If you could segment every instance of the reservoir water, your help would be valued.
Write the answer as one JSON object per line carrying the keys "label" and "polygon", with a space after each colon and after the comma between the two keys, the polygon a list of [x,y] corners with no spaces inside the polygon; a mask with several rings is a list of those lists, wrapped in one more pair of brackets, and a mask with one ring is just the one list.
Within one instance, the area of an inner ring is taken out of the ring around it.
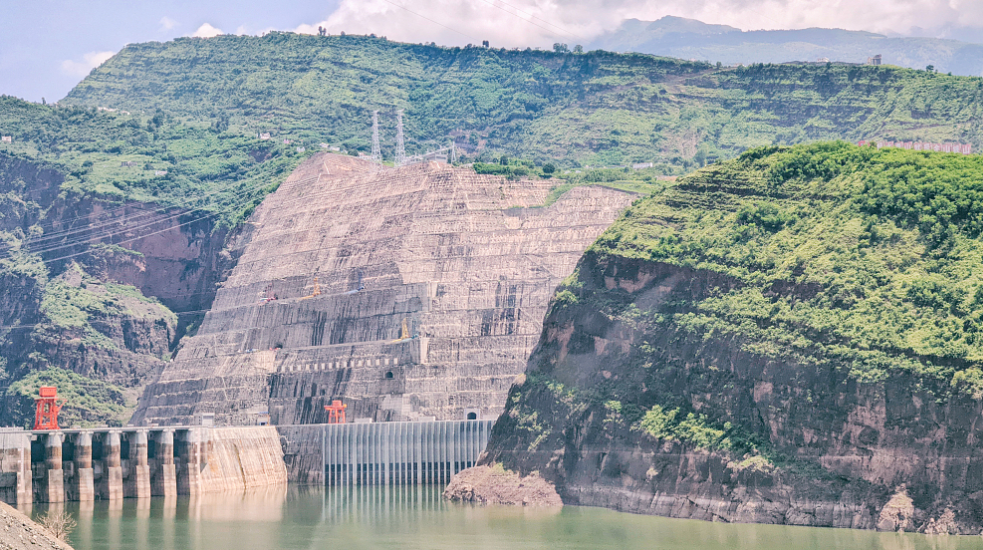
{"label": "reservoir water", "polygon": [[[75,550],[350,550],[373,549],[414,550],[684,550],[801,550],[877,549],[890,550],[983,550],[983,538],[976,536],[927,537],[922,535],[767,525],[727,524],[626,514],[598,508],[567,507],[554,511],[499,507],[480,507],[443,502],[437,487],[373,487],[326,489],[318,487],[293,486],[276,490],[245,495],[211,495],[200,498],[99,501],[89,505],[66,503],[63,508],[77,518],[78,526],[70,538]],[[47,508],[37,505],[32,512],[35,516]]]}

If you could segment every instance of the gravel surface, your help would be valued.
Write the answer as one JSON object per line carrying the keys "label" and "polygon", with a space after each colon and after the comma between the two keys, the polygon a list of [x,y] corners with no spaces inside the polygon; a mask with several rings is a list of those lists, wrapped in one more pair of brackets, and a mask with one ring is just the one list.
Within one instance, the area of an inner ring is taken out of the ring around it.
{"label": "gravel surface", "polygon": [[33,521],[25,515],[7,504],[0,502],[0,550],[30,550],[46,549],[73,550],[68,544],[59,540],[43,527]]}

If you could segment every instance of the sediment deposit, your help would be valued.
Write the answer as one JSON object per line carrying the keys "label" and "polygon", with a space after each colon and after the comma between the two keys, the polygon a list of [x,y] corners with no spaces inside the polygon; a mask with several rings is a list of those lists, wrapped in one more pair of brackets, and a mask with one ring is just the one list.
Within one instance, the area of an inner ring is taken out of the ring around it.
{"label": "sediment deposit", "polygon": [[342,155],[317,155],[300,167],[256,211],[232,252],[240,258],[195,337],[185,340],[175,360],[145,393],[134,421],[187,422],[197,413],[214,412],[219,423],[253,424],[259,412],[268,410],[275,425],[325,422],[324,404],[343,398],[349,415],[379,420],[450,419],[496,415],[502,408],[507,390],[539,337],[546,306],[555,286],[572,270],[581,253],[636,196],[600,186],[575,187],[543,207],[554,182],[547,180],[509,180],[432,162],[392,170]]}
{"label": "sediment deposit", "polygon": [[554,486],[536,473],[523,476],[515,472],[505,470],[500,464],[475,466],[456,474],[443,492],[443,498],[453,501],[469,502],[478,504],[530,506],[539,507],[562,507],[563,503]]}

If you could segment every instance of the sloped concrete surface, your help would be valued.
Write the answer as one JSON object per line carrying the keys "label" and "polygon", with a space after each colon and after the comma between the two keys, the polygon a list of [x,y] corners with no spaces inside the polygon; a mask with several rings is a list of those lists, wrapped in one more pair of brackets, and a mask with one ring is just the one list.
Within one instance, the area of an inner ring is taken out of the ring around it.
{"label": "sloped concrete surface", "polygon": [[[546,307],[557,284],[572,271],[581,254],[636,196],[600,186],[574,188],[543,208],[554,181],[513,181],[474,173],[471,169],[430,163],[391,169],[347,156],[317,155],[298,168],[255,212],[235,251],[240,257],[196,335],[187,341],[156,382],[147,388],[135,418],[136,422],[187,423],[196,413],[214,412],[217,424],[254,424],[260,412],[268,409],[275,425],[325,422],[323,406],[333,399],[344,399],[348,415],[382,420],[451,419],[499,415],[509,387],[539,338]],[[315,295],[315,276],[321,293]]]}

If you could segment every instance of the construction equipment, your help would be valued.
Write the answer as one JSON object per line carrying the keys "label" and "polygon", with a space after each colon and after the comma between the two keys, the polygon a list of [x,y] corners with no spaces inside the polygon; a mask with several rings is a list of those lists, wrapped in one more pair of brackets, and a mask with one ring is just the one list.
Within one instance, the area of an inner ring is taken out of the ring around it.
{"label": "construction equipment", "polygon": [[315,275],[313,281],[313,289],[311,294],[303,297],[301,300],[304,300],[312,298],[321,294],[318,277],[319,276]]}
{"label": "construction equipment", "polygon": [[340,400],[333,400],[331,405],[325,405],[324,408],[328,413],[328,424],[342,424],[346,423],[346,415],[345,410],[348,406],[343,404]]}
{"label": "construction equipment", "polygon": [[357,293],[365,289],[363,282],[362,277],[363,279],[363,274],[360,269],[357,274],[358,278],[357,289],[349,291],[345,293],[349,295]]}
{"label": "construction equipment", "polygon": [[65,401],[58,399],[56,386],[42,386],[39,390],[39,397],[35,398],[36,404],[36,415],[35,419],[34,430],[59,430],[57,419],[58,414]]}
{"label": "construction equipment", "polygon": [[412,336],[410,332],[407,318],[403,318],[401,326],[401,332],[399,338],[393,341],[393,343],[398,343],[403,341],[410,340],[415,338],[415,336]]}
{"label": "construction equipment", "polygon": [[277,300],[277,297],[273,289],[273,282],[271,281],[267,286],[265,290],[265,298],[260,301],[261,305]]}

